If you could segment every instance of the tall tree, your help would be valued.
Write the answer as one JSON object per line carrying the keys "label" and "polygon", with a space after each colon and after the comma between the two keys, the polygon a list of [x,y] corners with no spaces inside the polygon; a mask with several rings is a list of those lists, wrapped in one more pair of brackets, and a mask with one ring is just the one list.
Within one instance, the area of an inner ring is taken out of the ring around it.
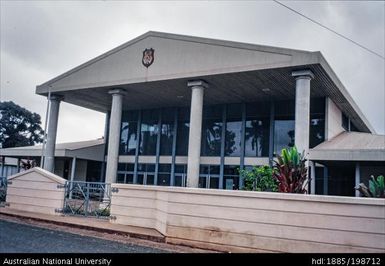
{"label": "tall tree", "polygon": [[35,144],[43,142],[44,131],[41,127],[41,118],[39,114],[30,112],[30,111],[18,105],[11,101],[7,102],[0,102],[0,148],[16,147],[25,146],[31,146]]}

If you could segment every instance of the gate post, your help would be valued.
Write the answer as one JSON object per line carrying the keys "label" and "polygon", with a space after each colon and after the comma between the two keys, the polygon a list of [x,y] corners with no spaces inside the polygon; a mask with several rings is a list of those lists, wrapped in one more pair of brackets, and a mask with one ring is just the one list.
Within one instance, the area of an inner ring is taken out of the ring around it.
{"label": "gate post", "polygon": [[85,216],[88,216],[89,200],[89,184],[87,181],[86,186],[86,192],[85,207]]}

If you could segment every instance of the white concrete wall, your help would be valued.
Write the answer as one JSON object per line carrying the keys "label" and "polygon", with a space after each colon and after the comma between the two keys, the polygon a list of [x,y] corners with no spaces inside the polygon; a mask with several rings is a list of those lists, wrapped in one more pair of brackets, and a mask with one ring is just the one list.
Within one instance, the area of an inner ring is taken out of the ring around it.
{"label": "white concrete wall", "polygon": [[112,223],[143,227],[154,228],[166,236],[167,242],[225,251],[240,252],[385,252],[385,199],[368,199],[348,197],[340,197],[259,192],[233,191],[186,188],[145,186],[122,184],[113,184],[112,187],[118,188],[118,192],[112,194],[111,214],[117,218]]}
{"label": "white concrete wall", "polygon": [[9,205],[7,208],[24,211],[55,215],[58,215],[54,210],[63,208],[64,192],[64,188],[57,188],[58,184],[65,184],[65,179],[60,177],[40,168],[36,167],[26,171],[9,177],[7,181],[11,182],[8,184],[6,201]]}
{"label": "white concrete wall", "polygon": [[345,131],[343,127],[342,126],[342,115],[341,111],[336,105],[330,98],[326,98],[326,116],[325,131],[326,133],[325,140],[327,140],[331,139],[339,134],[344,131]]}

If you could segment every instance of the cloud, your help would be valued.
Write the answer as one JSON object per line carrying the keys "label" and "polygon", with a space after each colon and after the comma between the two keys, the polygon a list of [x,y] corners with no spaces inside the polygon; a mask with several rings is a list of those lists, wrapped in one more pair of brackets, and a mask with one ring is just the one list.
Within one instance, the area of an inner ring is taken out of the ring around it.
{"label": "cloud", "polygon": [[[273,2],[261,1],[175,2],[156,1],[146,2],[118,1],[1,1],[0,43],[1,47],[1,100],[11,100],[41,114],[44,119],[46,98],[34,94],[36,86],[149,30],[153,30],[190,35],[314,51],[321,51],[363,112],[378,132],[383,133],[385,129],[384,98],[384,61],[345,40],[297,15]],[[380,53],[384,53],[384,2],[315,2],[291,1],[286,4]],[[59,119],[58,141],[74,141],[99,137],[103,135],[105,115],[68,104],[62,103]],[[76,127],[77,123],[85,126]]]}

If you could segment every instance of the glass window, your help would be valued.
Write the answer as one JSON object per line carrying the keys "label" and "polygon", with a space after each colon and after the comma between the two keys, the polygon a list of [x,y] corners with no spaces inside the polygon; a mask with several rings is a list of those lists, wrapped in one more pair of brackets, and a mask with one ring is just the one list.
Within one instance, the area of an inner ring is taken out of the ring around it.
{"label": "glass window", "polygon": [[174,109],[164,109],[166,110],[162,110],[161,136],[160,145],[160,155],[172,155],[172,148],[174,132]]}
{"label": "glass window", "polygon": [[274,129],[274,151],[276,154],[280,154],[282,149],[284,148],[293,147],[295,142],[294,143],[295,133],[295,121],[293,120],[275,120]]}
{"label": "glass window", "polygon": [[270,103],[257,103],[251,103],[246,105],[246,112],[245,135],[245,156],[252,157],[267,157],[269,150],[269,136],[270,114]]}
{"label": "glass window", "polygon": [[121,171],[125,170],[125,163],[118,163],[118,171]]}
{"label": "glass window", "polygon": [[325,119],[323,118],[325,117],[312,115],[310,123],[310,136],[309,147],[312,148],[316,146],[324,141],[325,123]]}
{"label": "glass window", "polygon": [[154,185],[155,183],[155,173],[146,173],[146,180],[145,178],[146,182],[145,185]]}
{"label": "glass window", "polygon": [[242,104],[231,104],[227,106],[226,119],[226,124],[225,145],[225,156],[241,156],[241,142],[242,120]]}
{"label": "glass window", "polygon": [[207,187],[206,183],[208,178],[207,177],[206,175],[202,176],[201,174],[199,178],[198,188],[205,188]]}
{"label": "glass window", "polygon": [[179,173],[183,174],[187,173],[187,165],[185,164],[176,164],[175,167],[175,173]]}
{"label": "glass window", "polygon": [[124,179],[125,175],[120,173],[118,173],[117,176],[117,183],[124,183]]}
{"label": "glass window", "polygon": [[171,164],[159,164],[158,175],[158,185],[163,186],[169,186],[170,184],[171,168]]}
{"label": "glass window", "polygon": [[311,100],[310,111],[310,132],[309,147],[312,148],[323,142],[325,138],[325,98],[312,98]]}
{"label": "glass window", "polygon": [[222,117],[223,105],[217,105],[215,106],[208,106],[204,107],[203,113],[202,134],[201,151],[201,155],[206,156],[220,156],[222,133],[222,128],[223,124],[222,121]]}
{"label": "glass window", "polygon": [[186,186],[187,166],[188,165],[184,165],[176,164],[175,167],[175,180],[174,185],[177,186],[182,186],[182,187]]}
{"label": "glass window", "polygon": [[214,188],[218,189],[219,187],[219,179],[220,167],[216,165],[201,165],[200,168],[200,174],[198,187],[203,188]]}
{"label": "glass window", "polygon": [[141,132],[140,147],[139,154],[142,155],[156,155],[157,134],[159,130],[158,126],[159,110],[147,110],[143,111],[141,127]]}
{"label": "glass window", "polygon": [[293,147],[295,144],[295,100],[286,100],[284,101],[279,101],[275,102],[275,111],[274,134],[274,153],[279,154],[283,148]]}
{"label": "glass window", "polygon": [[117,182],[120,183],[127,183],[131,184],[133,183],[134,169],[134,164],[128,163],[119,163],[118,166],[118,172]]}
{"label": "glass window", "polygon": [[177,136],[176,151],[176,155],[181,156],[187,156],[188,152],[189,129],[189,120],[190,112],[189,108],[179,108],[178,113],[178,119]]}
{"label": "glass window", "polygon": [[324,97],[319,97],[317,98],[311,98],[310,101],[310,113],[313,114],[325,114],[325,107],[326,101]]}
{"label": "glass window", "polygon": [[155,164],[138,164],[138,184],[150,185],[154,185],[155,175]]}
{"label": "glass window", "polygon": [[231,190],[238,190],[239,188],[239,169],[238,171],[239,166],[237,166],[225,165],[224,168],[223,187],[224,189]]}
{"label": "glass window", "polygon": [[295,100],[282,100],[280,101],[275,101],[275,117],[277,118],[286,117],[286,118],[294,120],[295,114]]}
{"label": "glass window", "polygon": [[245,156],[260,157],[267,157],[269,151],[268,147],[269,147],[269,119],[247,119],[245,127]]}
{"label": "glass window", "polygon": [[121,131],[120,144],[119,154],[124,155],[135,155],[137,140],[137,126],[138,112],[134,111],[125,111],[122,115]]}

